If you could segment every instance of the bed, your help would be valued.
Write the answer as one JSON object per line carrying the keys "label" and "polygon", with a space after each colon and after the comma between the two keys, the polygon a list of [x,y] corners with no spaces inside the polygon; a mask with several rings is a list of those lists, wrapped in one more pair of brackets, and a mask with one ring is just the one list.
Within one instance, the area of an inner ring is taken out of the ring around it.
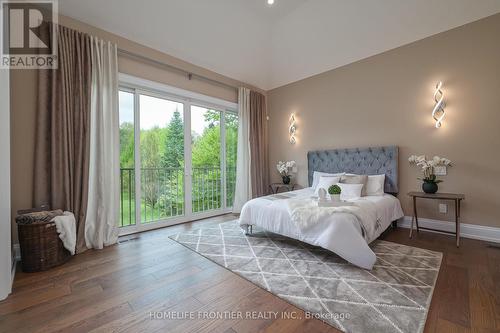
{"label": "bed", "polygon": [[[315,210],[324,217],[305,229],[290,208],[290,202],[312,202],[317,198],[314,194],[314,189],[310,187],[290,192],[271,195],[250,200],[243,206],[239,221],[240,226],[248,231],[255,225],[265,230],[330,250],[353,264],[366,269],[371,269],[377,258],[368,245],[389,227],[392,222],[404,216],[397,196],[398,190],[398,150],[397,146],[377,147],[312,151],[308,153],[308,183],[312,185],[314,172],[339,173],[344,172],[348,173],[372,175],[385,174],[384,194],[376,196],[363,196],[352,204],[361,207],[358,211],[365,212],[369,211],[374,218],[363,219],[360,215],[341,211],[334,212],[311,206],[311,210]],[[366,233],[367,227],[372,232]]]}

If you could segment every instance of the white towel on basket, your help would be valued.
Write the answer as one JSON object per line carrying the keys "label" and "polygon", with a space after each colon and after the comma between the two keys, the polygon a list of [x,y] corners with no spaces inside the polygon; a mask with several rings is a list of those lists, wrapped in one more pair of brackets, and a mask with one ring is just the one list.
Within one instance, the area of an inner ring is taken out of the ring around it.
{"label": "white towel on basket", "polygon": [[75,254],[76,242],[76,221],[73,213],[66,211],[62,215],[54,217],[52,220],[56,225],[56,227],[59,237],[62,241],[65,248],[73,255]]}

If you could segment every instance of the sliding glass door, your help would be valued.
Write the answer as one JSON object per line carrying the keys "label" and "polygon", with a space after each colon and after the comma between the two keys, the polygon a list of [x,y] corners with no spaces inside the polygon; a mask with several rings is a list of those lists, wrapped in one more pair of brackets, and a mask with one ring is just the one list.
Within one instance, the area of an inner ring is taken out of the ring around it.
{"label": "sliding glass door", "polygon": [[140,155],[141,175],[140,179],[141,195],[141,222],[146,223],[184,215],[184,124],[183,113],[184,104],[162,98],[139,94],[140,138]]}
{"label": "sliding glass door", "polygon": [[224,213],[231,207],[234,195],[238,118],[236,111],[200,101],[193,102],[189,100],[135,87],[123,87],[120,92],[120,211],[119,226],[131,232]]}
{"label": "sliding glass door", "polygon": [[119,121],[120,127],[119,131],[120,135],[120,216],[119,227],[131,226],[136,224],[135,199],[135,126],[135,97],[133,92],[123,90],[119,92]]}
{"label": "sliding glass door", "polygon": [[192,172],[192,211],[195,213],[219,209],[222,207],[223,193],[222,187],[221,150],[221,140],[220,111],[192,105],[191,108],[191,134]]}
{"label": "sliding glass door", "polygon": [[223,119],[224,123],[223,130],[224,131],[223,140],[225,147],[224,155],[225,165],[225,178],[226,200],[226,207],[232,207],[234,199],[234,195],[236,179],[236,163],[237,153],[238,131],[238,116],[236,112],[225,112]]}

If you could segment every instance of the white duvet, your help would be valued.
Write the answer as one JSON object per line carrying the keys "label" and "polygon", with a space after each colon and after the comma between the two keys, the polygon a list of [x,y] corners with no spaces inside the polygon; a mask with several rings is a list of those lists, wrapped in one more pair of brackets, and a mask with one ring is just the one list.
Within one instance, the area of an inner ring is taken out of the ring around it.
{"label": "white duvet", "polygon": [[366,196],[356,200],[351,200],[352,206],[334,207],[316,207],[313,188],[305,189],[257,198],[246,203],[242,209],[239,222],[242,228],[252,225],[260,227],[268,231],[292,238],[330,250],[353,264],[366,269],[371,269],[376,261],[376,256],[368,245],[379,236],[394,221],[404,216],[399,200],[392,195],[386,194],[379,196]]}

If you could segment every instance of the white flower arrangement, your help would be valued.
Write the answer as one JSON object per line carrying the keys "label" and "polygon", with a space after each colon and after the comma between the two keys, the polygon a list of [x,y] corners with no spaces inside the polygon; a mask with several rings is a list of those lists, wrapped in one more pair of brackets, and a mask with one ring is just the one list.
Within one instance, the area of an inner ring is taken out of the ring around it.
{"label": "white flower arrangement", "polygon": [[436,176],[434,173],[434,167],[439,166],[452,166],[451,160],[437,156],[434,157],[428,161],[425,155],[411,155],[408,160],[410,164],[414,164],[421,167],[424,176],[422,180],[425,182],[431,182],[438,183],[442,181],[436,180]]}
{"label": "white flower arrangement", "polygon": [[276,166],[276,167],[281,176],[290,176],[291,170],[295,167],[296,163],[295,161],[287,161],[285,162],[281,161],[280,160]]}

